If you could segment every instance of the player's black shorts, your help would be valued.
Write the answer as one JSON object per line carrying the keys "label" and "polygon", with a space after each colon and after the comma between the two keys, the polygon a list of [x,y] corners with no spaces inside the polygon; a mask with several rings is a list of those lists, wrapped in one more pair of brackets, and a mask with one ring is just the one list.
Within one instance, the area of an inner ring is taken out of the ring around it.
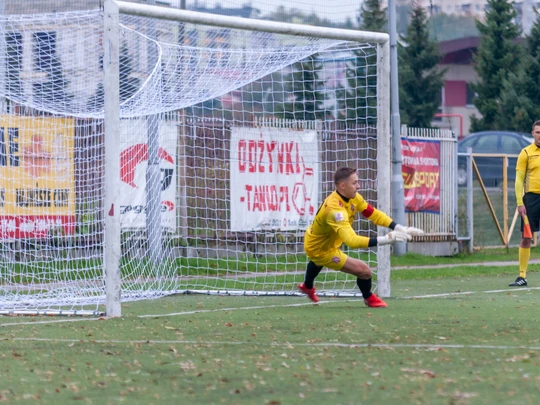
{"label": "player's black shorts", "polygon": [[[540,194],[539,194],[529,192],[525,194],[523,199],[532,232],[538,232],[540,227]],[[523,231],[523,219],[521,222],[521,231]]]}

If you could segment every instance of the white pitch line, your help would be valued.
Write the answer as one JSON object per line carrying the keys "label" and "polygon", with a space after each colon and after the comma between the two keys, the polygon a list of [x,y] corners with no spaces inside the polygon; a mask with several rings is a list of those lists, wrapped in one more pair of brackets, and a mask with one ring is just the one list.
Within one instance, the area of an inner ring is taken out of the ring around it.
{"label": "white pitch line", "polygon": [[314,305],[340,302],[359,302],[359,299],[352,300],[320,301],[316,304],[310,302],[298,303],[294,304],[272,305],[268,305],[244,307],[225,308],[221,308],[208,310],[199,310],[187,311],[172,313],[162,314],[146,315],[142,315],[138,316],[139,318],[162,317],[176,316],[206,313],[227,311],[244,310],[266,309],[288,307],[312,306]]}
{"label": "white pitch line", "polygon": [[21,322],[3,323],[5,324],[0,323],[0,327],[12,326],[25,325],[48,324],[60,323],[69,322],[93,321],[101,320],[99,319],[101,318],[77,318],[75,319],[64,319],[45,321],[35,321]]}
{"label": "white pitch line", "polygon": [[[228,311],[243,310],[266,309],[286,307],[295,307],[313,305],[318,305],[311,302],[305,302],[307,303],[290,304],[276,305],[243,307],[227,308],[223,308],[208,310],[197,310],[163,314],[143,315],[138,316],[139,318],[162,317],[167,317],[187,315],[206,313]],[[411,299],[434,298],[476,294],[487,293],[518,292],[534,290],[540,290],[540,287],[532,287],[528,288],[495,290],[481,291],[471,291],[450,293],[432,294],[414,296],[400,297],[396,297],[395,300]],[[330,301],[319,301],[319,304],[324,304],[348,302],[360,302],[360,299],[346,300],[337,299]]]}
{"label": "white pitch line", "polygon": [[486,294],[496,293],[513,292],[521,292],[535,290],[540,290],[540,287],[527,287],[525,288],[520,288],[495,290],[481,291],[471,291],[450,293],[432,294],[414,296],[400,297],[396,297],[396,299],[411,299],[430,298],[434,298],[454,296],[464,295],[479,294],[485,293]]}
{"label": "white pitch line", "polygon": [[487,349],[500,350],[529,350],[540,351],[540,346],[534,346],[486,345],[446,344],[396,344],[374,343],[337,343],[333,342],[303,343],[286,342],[280,343],[276,342],[262,343],[258,341],[238,341],[234,342],[220,341],[199,341],[177,340],[107,340],[99,339],[93,340],[71,339],[39,338],[15,338],[11,339],[4,339],[3,341],[50,342],[51,343],[93,343],[104,344],[169,344],[198,345],[202,346],[209,345],[230,345],[255,346],[284,347],[288,348],[301,347],[325,347],[348,348],[401,348],[424,349],[478,349],[483,350]]}
{"label": "white pitch line", "polygon": [[[267,305],[243,307],[225,308],[221,308],[209,310],[196,310],[162,314],[139,315],[137,318],[151,318],[168,317],[216,312],[244,310],[269,309],[275,308],[294,307],[308,306],[313,305],[349,302],[360,302],[360,299],[344,300],[346,299],[337,299],[330,301],[320,301],[316,304],[309,302],[291,304],[275,305]],[[540,287],[527,287],[527,288],[480,291],[470,291],[450,293],[432,294],[401,297],[396,297],[395,300],[411,299],[434,298],[439,298],[464,295],[480,294],[485,293],[485,294],[511,292],[523,292],[535,290],[540,290]],[[102,318],[77,318],[75,319],[64,319],[60,320],[19,322],[0,324],[1,327],[24,325],[51,324],[56,323],[72,322],[95,321]]]}

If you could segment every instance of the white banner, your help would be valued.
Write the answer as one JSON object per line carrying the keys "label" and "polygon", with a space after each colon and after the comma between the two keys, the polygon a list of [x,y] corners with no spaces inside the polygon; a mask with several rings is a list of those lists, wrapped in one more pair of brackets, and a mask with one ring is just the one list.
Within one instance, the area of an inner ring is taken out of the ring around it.
{"label": "white banner", "polygon": [[282,128],[245,128],[233,127],[231,135],[230,171],[231,205],[231,231],[268,230],[290,230],[305,229],[312,221],[316,212],[319,180],[317,132],[313,130],[294,130]]}
{"label": "white banner", "polygon": [[[148,159],[148,148],[147,141],[148,133],[146,120],[142,119],[121,121],[120,184],[120,221],[123,229],[146,228],[146,174]],[[159,141],[158,156],[160,164],[161,180],[161,224],[164,229],[174,231],[176,224],[176,203],[175,199],[176,189],[176,150],[178,134],[177,125],[169,122],[159,121],[158,137]]]}

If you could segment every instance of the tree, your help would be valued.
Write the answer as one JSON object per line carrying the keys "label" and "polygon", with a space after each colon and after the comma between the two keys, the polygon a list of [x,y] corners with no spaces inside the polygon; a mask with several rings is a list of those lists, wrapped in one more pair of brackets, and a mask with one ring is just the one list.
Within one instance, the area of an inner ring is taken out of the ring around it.
{"label": "tree", "polygon": [[358,17],[358,22],[360,27],[364,30],[368,31],[383,32],[387,32],[388,28],[387,23],[386,9],[381,9],[381,0],[366,0],[361,7],[361,11]]}
{"label": "tree", "polygon": [[[346,68],[347,86],[337,90],[336,94],[336,98],[339,102],[338,109],[342,118],[344,118],[349,125],[376,125],[377,89],[377,71],[376,69],[377,57],[376,53],[365,49],[357,49],[353,51],[354,58],[348,62]],[[366,0],[362,7],[358,20],[361,29],[368,31],[381,32],[387,32],[387,23],[386,12],[382,9],[380,0]]]}
{"label": "tree", "polygon": [[341,118],[344,118],[349,125],[366,125],[371,126],[376,125],[377,115],[377,56],[375,52],[368,52],[361,50],[353,50],[354,60],[347,62],[346,72],[347,82],[347,86],[338,90],[336,94],[336,98],[340,103],[337,108],[341,111]]}
{"label": "tree", "polygon": [[319,77],[323,67],[322,62],[318,61],[316,55],[313,55],[301,62],[296,63],[293,68],[294,72],[288,75],[286,79],[289,88],[288,91],[292,93],[290,101],[284,103],[284,112],[276,114],[286,119],[305,120],[313,120],[325,118],[327,114],[324,105],[325,96],[321,89],[323,88],[323,84]]}
{"label": "tree", "polygon": [[519,68],[509,74],[508,79],[503,82],[503,87],[500,106],[501,110],[501,117],[507,125],[500,128],[524,132],[530,132],[532,123],[540,117],[540,17],[538,17],[533,26],[529,34],[526,38],[525,53],[522,58]]}
{"label": "tree", "polygon": [[406,45],[399,48],[399,76],[400,112],[403,122],[412,127],[431,127],[431,122],[439,107],[441,99],[440,94],[443,83],[444,71],[438,70],[438,65],[441,59],[441,54],[438,48],[438,43],[429,38],[426,14],[423,8],[419,6],[414,6],[411,15],[411,19],[406,36],[402,38]]}
{"label": "tree", "polygon": [[507,125],[506,118],[502,116],[500,106],[503,89],[502,84],[509,78],[510,74],[519,64],[522,53],[521,48],[516,45],[516,39],[520,34],[520,28],[514,21],[518,13],[508,0],[488,0],[488,6],[484,23],[477,21],[477,26],[480,33],[480,41],[477,52],[474,58],[476,71],[479,79],[477,83],[473,84],[473,89],[478,95],[472,100],[482,117],[471,116],[471,132],[494,129],[502,129]]}

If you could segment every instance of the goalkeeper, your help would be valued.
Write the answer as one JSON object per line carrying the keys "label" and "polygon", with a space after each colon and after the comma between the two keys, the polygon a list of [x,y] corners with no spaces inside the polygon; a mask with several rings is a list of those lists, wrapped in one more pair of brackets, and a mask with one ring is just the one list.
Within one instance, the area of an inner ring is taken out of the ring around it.
{"label": "goalkeeper", "polygon": [[[305,232],[304,243],[304,248],[309,260],[304,281],[297,287],[303,292],[314,302],[319,302],[313,282],[323,267],[341,271],[357,277],[357,284],[362,294],[365,304],[370,307],[385,307],[388,305],[371,291],[372,283],[372,273],[370,268],[365,262],[348,256],[339,249],[343,242],[351,248],[364,248],[411,240],[412,236],[422,235],[423,231],[417,228],[407,227],[395,223],[389,216],[370,205],[357,192],[359,188],[358,176],[355,169],[345,167],[337,170],[334,176],[335,191],[329,195],[320,207],[312,223]],[[351,226],[357,211],[375,224],[391,228],[391,232],[384,236],[371,238],[357,235]]]}

